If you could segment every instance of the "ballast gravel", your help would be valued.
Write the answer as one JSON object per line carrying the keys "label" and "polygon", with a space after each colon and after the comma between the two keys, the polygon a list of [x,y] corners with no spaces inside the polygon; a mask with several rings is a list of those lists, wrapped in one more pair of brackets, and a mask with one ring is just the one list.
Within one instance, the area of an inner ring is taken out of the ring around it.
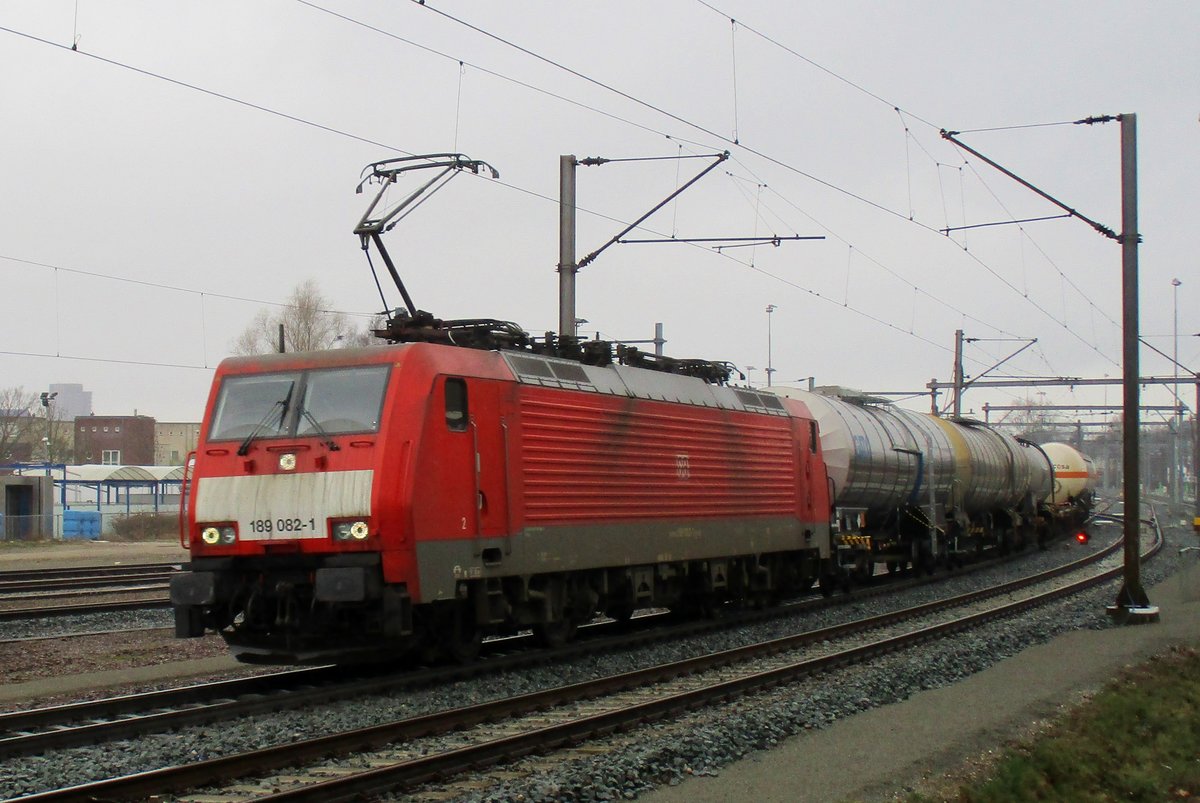
{"label": "ballast gravel", "polygon": [[[1109,585],[970,632],[932,642],[818,679],[803,682],[609,739],[610,752],[537,767],[527,779],[492,784],[484,772],[460,799],[471,801],[597,801],[631,799],[642,791],[696,774],[714,774],[720,767],[795,734],[822,727],[863,710],[901,700],[918,691],[946,685],[1067,630],[1109,627],[1102,607],[1115,596],[1115,585]],[[0,797],[9,798],[120,775],[242,752],[418,715],[630,671],[695,654],[721,650],[874,615],[1035,573],[1081,557],[1084,552],[1075,544],[1059,543],[1047,550],[1007,564],[921,588],[869,599],[812,614],[605,655],[469,680],[428,689],[339,702],[300,711],[286,711],[92,747],[75,748],[0,761]],[[1142,568],[1147,585],[1172,573],[1180,561],[1171,537],[1161,554]],[[421,792],[395,799],[420,799]]]}
{"label": "ballast gravel", "polygon": [[166,628],[174,626],[174,616],[171,608],[163,608],[87,614],[37,619],[20,619],[0,622],[0,640],[78,635],[99,632],[153,628]]}

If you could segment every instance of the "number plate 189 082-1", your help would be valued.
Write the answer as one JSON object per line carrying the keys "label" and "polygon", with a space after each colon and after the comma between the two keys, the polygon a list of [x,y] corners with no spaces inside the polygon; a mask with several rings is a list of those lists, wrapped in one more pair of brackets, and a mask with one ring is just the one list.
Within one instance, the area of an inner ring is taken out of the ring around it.
{"label": "number plate 189 082-1", "polygon": [[322,534],[317,531],[317,520],[313,517],[305,518],[284,516],[273,518],[257,518],[246,521],[243,526],[244,531],[249,534],[250,539],[289,537],[317,537]]}

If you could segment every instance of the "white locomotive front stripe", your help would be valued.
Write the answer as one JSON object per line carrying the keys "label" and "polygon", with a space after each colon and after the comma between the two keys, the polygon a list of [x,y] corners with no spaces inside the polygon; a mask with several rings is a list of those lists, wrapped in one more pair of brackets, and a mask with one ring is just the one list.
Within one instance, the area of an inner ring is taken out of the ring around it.
{"label": "white locomotive front stripe", "polygon": [[293,474],[198,478],[196,485],[195,508],[196,522],[237,522],[239,540],[283,540],[326,537],[328,518],[369,517],[373,470],[355,470]]}

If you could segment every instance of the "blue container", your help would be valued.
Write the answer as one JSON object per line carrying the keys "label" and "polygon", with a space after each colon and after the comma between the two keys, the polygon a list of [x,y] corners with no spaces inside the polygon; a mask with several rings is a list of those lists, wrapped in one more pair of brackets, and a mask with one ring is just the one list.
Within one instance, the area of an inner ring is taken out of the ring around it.
{"label": "blue container", "polygon": [[95,540],[99,539],[101,515],[99,511],[67,510],[63,512],[63,525],[62,530],[64,540],[73,540],[78,539]]}

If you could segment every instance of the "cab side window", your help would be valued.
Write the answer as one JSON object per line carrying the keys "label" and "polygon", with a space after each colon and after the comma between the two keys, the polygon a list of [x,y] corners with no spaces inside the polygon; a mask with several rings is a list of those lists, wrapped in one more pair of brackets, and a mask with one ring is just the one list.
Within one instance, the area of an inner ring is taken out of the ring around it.
{"label": "cab side window", "polygon": [[460,378],[448,378],[445,382],[445,412],[447,428],[453,431],[465,431],[468,426],[468,399],[466,381]]}

